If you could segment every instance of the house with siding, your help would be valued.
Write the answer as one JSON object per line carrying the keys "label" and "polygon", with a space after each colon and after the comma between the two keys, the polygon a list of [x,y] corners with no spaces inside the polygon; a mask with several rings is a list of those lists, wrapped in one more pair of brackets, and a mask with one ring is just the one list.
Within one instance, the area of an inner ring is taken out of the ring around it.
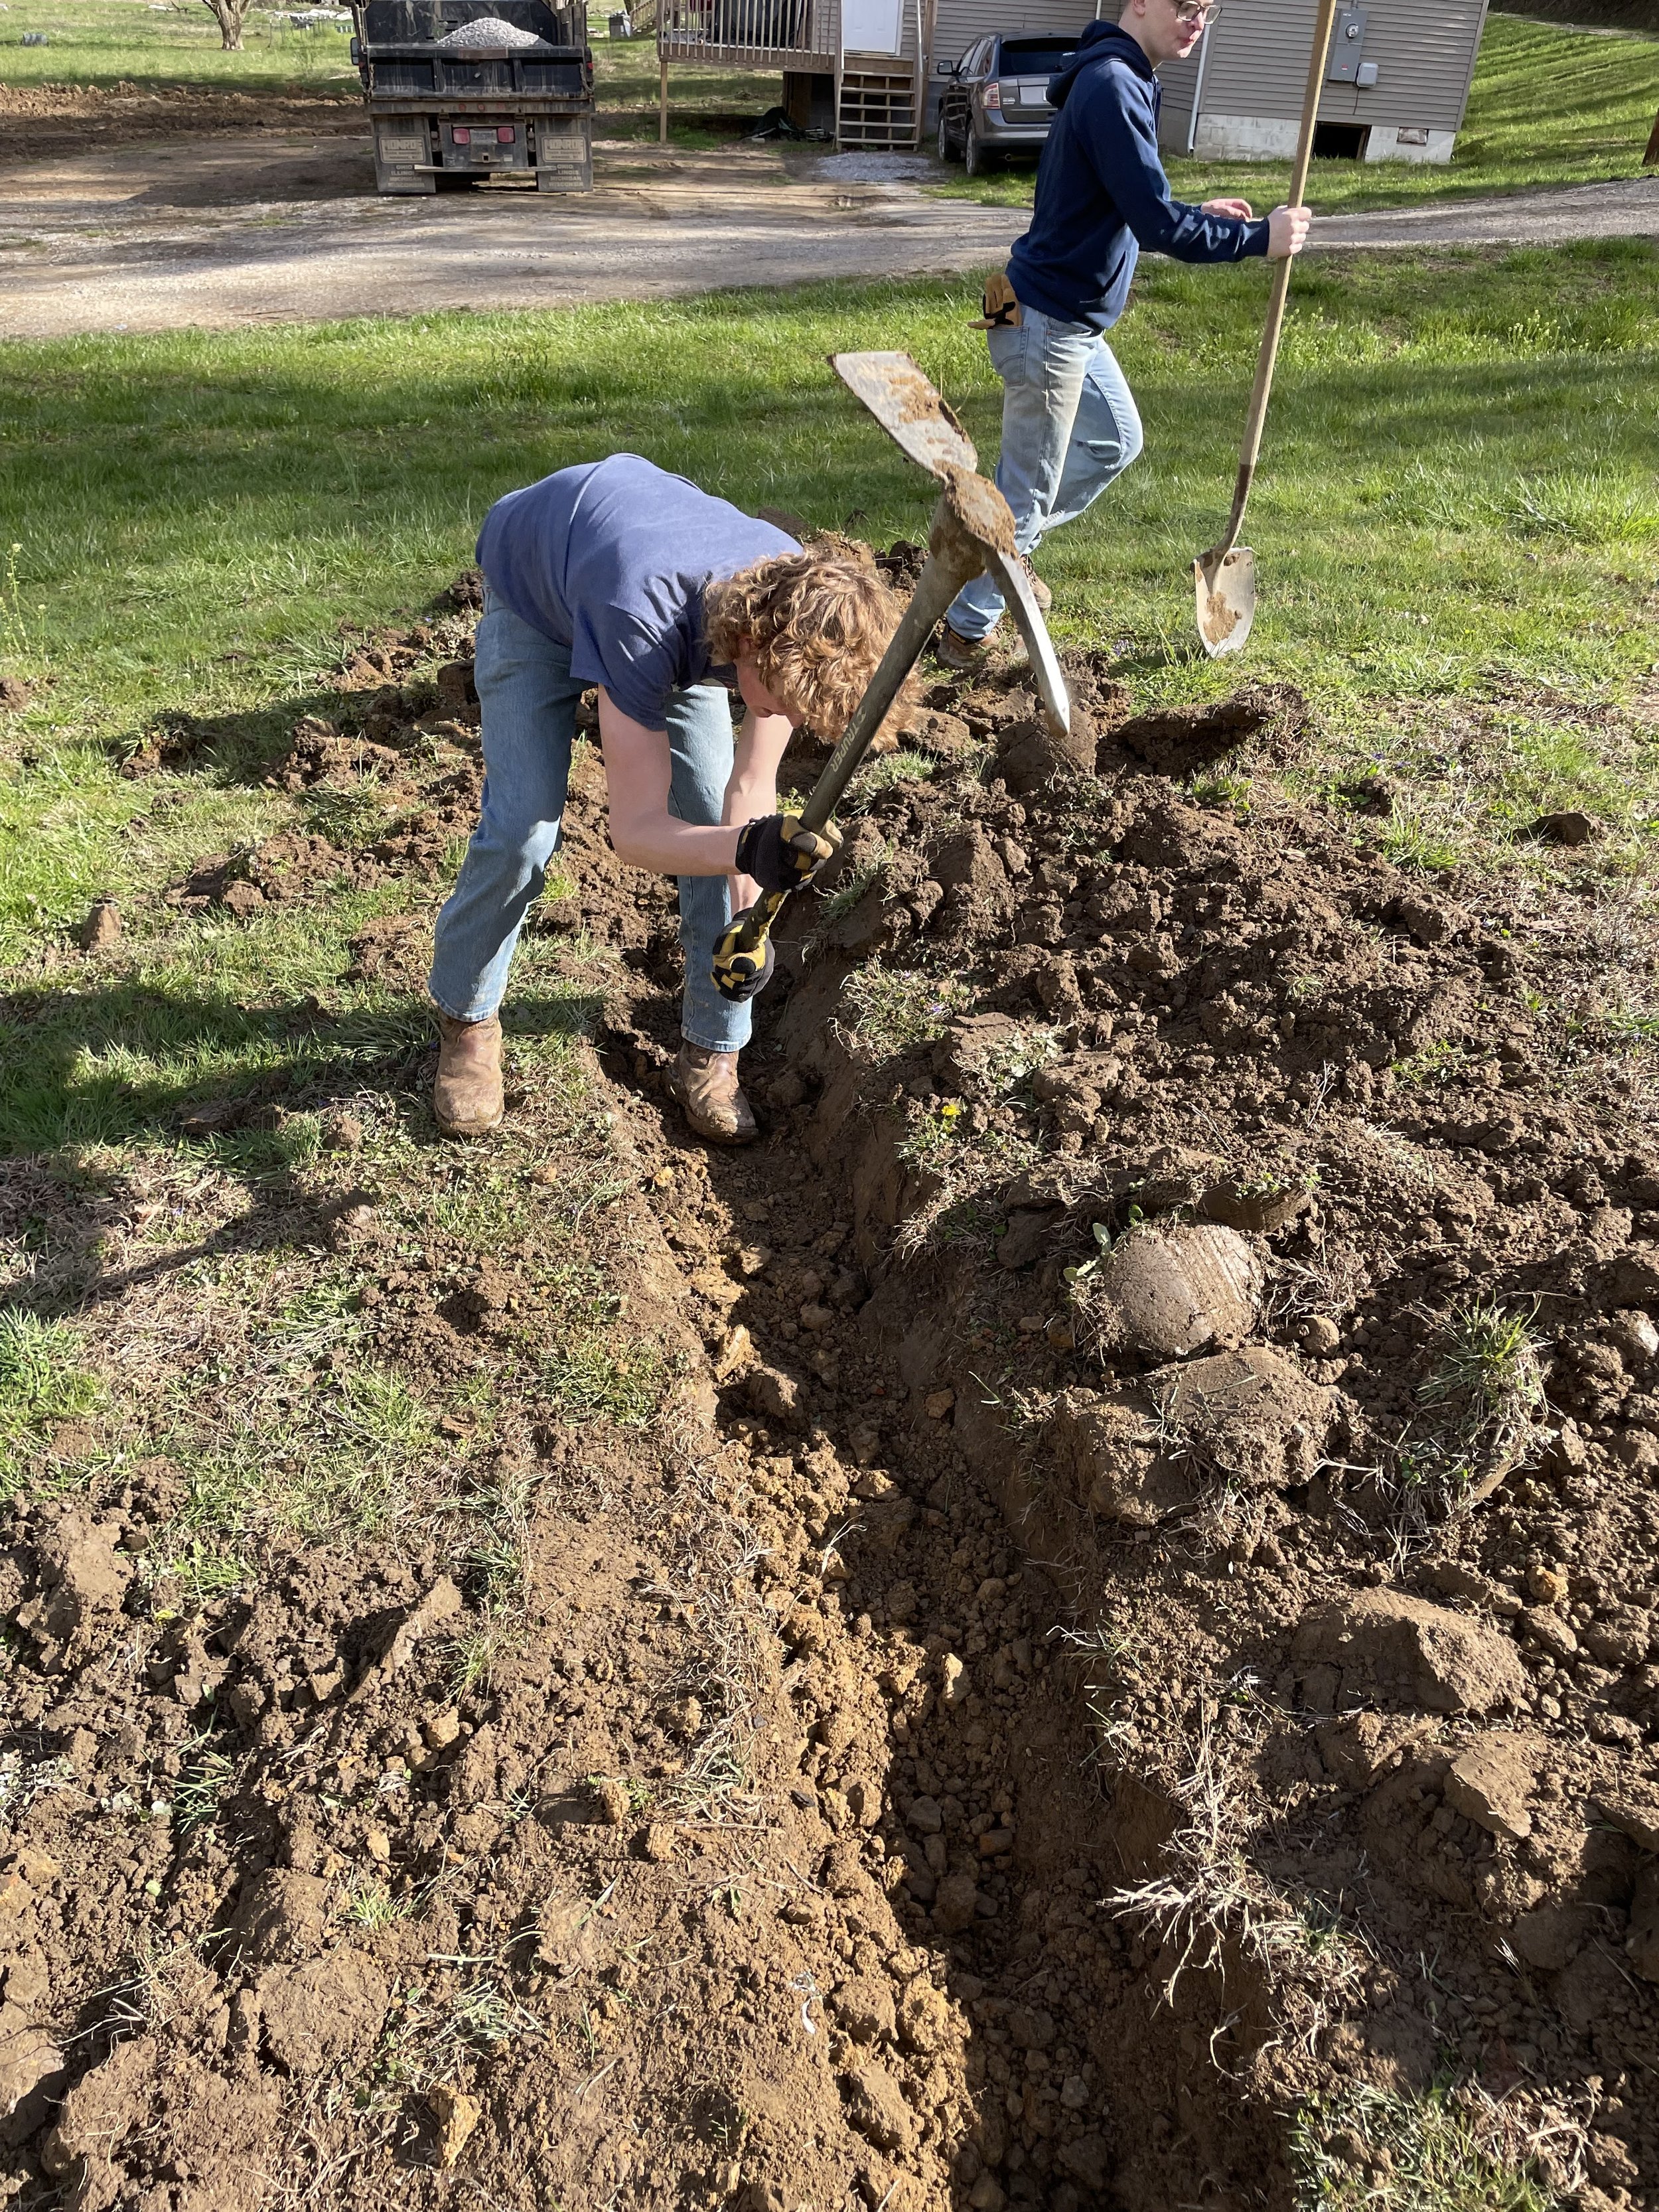
{"label": "house with siding", "polygon": [[[1448,163],[1463,121],[1486,13],[1486,0],[1371,0],[1368,6],[1338,8],[1315,149],[1320,156]],[[1296,149],[1312,27],[1313,0],[1226,0],[1192,58],[1159,70],[1164,92],[1160,131],[1164,150],[1223,159],[1289,159]]]}
{"label": "house with siding", "polygon": [[[833,136],[842,149],[912,149],[935,125],[939,84],[973,44],[988,33],[1079,34],[1091,15],[1073,0],[653,0],[665,138],[670,73],[675,63],[783,74],[785,109],[797,126]],[[1339,8],[1316,149],[1322,156],[1448,161],[1464,114],[1486,10],[1486,0],[1370,0],[1369,6]],[[1164,87],[1161,131],[1165,152],[1247,161],[1289,157],[1295,147],[1315,13],[1314,0],[1226,0],[1191,58],[1159,71]],[[1093,12],[1115,13],[1110,0]]]}

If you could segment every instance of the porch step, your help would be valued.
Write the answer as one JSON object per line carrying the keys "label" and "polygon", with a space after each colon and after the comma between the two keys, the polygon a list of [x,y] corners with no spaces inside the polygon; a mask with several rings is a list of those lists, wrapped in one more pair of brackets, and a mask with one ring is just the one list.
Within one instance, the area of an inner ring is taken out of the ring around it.
{"label": "porch step", "polygon": [[842,149],[892,150],[915,148],[917,143],[917,94],[914,71],[908,69],[859,70],[842,66],[836,139]]}

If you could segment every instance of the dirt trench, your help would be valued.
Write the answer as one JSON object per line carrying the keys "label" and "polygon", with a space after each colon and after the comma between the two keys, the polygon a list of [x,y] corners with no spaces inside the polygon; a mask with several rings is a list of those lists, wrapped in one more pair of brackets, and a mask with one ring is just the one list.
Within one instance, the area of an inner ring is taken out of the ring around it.
{"label": "dirt trench", "polygon": [[[550,1194],[610,1192],[579,1201],[616,1305],[596,1334],[654,1348],[645,1426],[572,1423],[513,1359],[526,1343],[574,1369],[562,1230],[464,1266],[344,1188],[326,1224],[376,1344],[433,1393],[473,1376],[499,1412],[485,1438],[450,1418],[471,1535],[274,1553],[254,1587],[198,1603],[137,1568],[185,1486],[176,1463],[143,1462],[88,1512],[44,1505],[12,1528],[4,1605],[17,1630],[4,1996],[15,2200],[188,2211],[280,2202],[739,2206],[743,2211],[1342,2204],[1387,2189],[1425,2100],[1449,2098],[1472,2160],[1589,2212],[1657,2204],[1654,1550],[1659,1534],[1659,1147],[1639,1034],[1652,945],[1567,867],[1549,892],[1401,872],[1380,855],[1394,798],[1373,779],[1317,811],[1273,793],[1310,735],[1294,694],[1255,688],[1212,711],[1139,717],[1089,662],[1071,680],[1099,736],[1092,761],[1057,759],[1012,667],[979,686],[939,685],[863,797],[838,883],[797,915],[748,1068],[769,1126],[752,1152],[703,1152],[663,1103],[679,957],[665,891],[611,860],[593,759],[578,762],[562,896],[538,925],[581,973],[612,948],[595,1078],[605,1113],[572,1133],[526,1087],[504,1157]],[[323,894],[343,853],[420,890],[477,783],[462,617],[453,633],[364,645],[357,711],[298,726],[276,780],[318,805],[309,842],[207,859],[167,896],[231,911]],[[353,948],[362,973],[417,976],[424,925],[394,915]],[[170,725],[132,760],[137,776],[210,750],[211,726]],[[30,1221],[68,1201],[45,1175],[12,1198]],[[165,1798],[214,1814],[143,1820],[134,1772]],[[123,1193],[95,1224],[110,1255],[143,1193]],[[386,820],[337,842],[366,779]]]}

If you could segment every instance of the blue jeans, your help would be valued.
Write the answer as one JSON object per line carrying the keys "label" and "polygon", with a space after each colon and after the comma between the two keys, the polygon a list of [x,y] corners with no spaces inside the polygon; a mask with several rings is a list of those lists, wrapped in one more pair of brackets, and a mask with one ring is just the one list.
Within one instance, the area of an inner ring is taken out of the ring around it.
{"label": "blue jeans", "polygon": [[[487,591],[476,641],[475,677],[482,710],[482,745],[486,771],[479,823],[471,840],[453,892],[439,915],[429,987],[434,1001],[447,1016],[471,1022],[496,1013],[519,934],[559,842],[581,684],[571,676],[569,650],[523,622]],[[670,811],[682,820],[702,825],[719,824],[733,763],[734,738],[728,696],[722,685],[690,687],[670,698],[666,741],[672,754]],[[679,878],[680,935],[687,964],[681,1026],[686,1041],[720,1052],[738,1050],[750,1036],[750,1008],[722,999],[709,975],[714,942],[730,918],[729,888],[725,876]]]}
{"label": "blue jeans", "polygon": [[[1093,329],[1023,307],[1021,326],[988,332],[991,361],[1005,387],[1001,447],[994,479],[1015,516],[1017,548],[1024,554],[1033,553],[1047,532],[1076,518],[1137,458],[1144,443],[1141,423],[1130,388],[1109,345]],[[989,575],[982,575],[963,589],[946,617],[957,635],[976,642],[994,630],[1004,611],[1004,599]]]}

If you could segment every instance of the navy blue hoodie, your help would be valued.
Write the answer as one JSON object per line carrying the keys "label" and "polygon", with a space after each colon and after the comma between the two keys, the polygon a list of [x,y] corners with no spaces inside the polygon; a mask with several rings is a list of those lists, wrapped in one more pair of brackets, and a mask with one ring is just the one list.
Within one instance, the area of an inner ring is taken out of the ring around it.
{"label": "navy blue hoodie", "polygon": [[1173,200],[1158,151],[1158,122],[1161,88],[1152,64],[1138,43],[1114,23],[1089,23],[1069,65],[1048,82],[1048,97],[1058,112],[1041,158],[1031,228],[1014,245],[1007,270],[1020,304],[1063,320],[1105,330],[1116,322],[1127,303],[1139,246],[1194,264],[1229,262],[1267,252],[1268,222],[1205,215],[1197,206]]}

